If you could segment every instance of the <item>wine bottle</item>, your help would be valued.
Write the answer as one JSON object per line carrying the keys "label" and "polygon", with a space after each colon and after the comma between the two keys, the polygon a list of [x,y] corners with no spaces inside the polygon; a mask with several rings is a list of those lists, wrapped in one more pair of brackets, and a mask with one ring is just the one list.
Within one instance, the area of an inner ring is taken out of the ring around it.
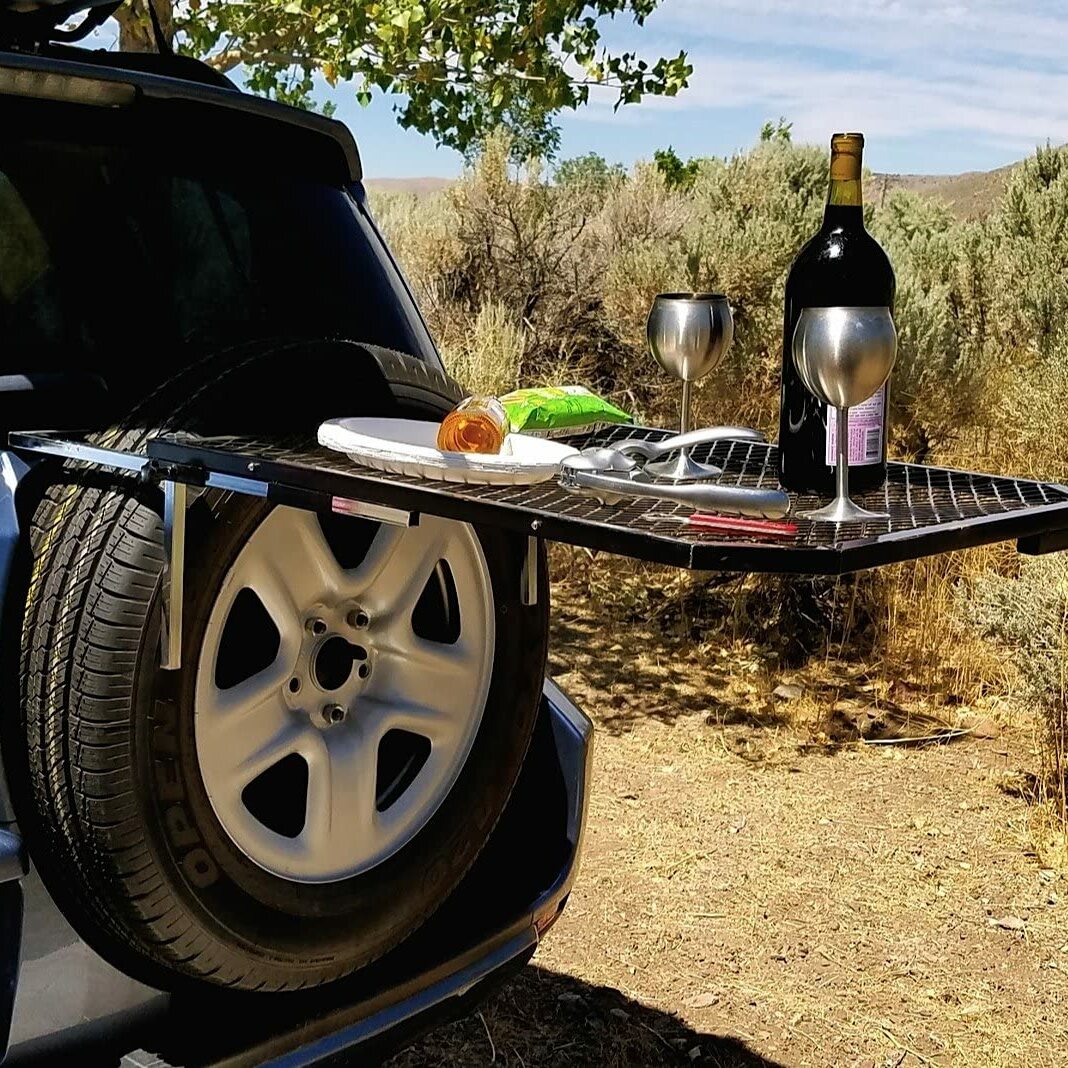
{"label": "wine bottle", "polygon": [[[792,351],[793,332],[804,307],[886,306],[893,310],[896,280],[889,259],[877,241],[866,230],[863,219],[862,174],[863,134],[835,134],[831,140],[830,189],[822,227],[801,250],[790,269],[785,290],[784,331],[778,460],[779,480],[787,490],[815,492],[824,496],[833,493],[836,458],[836,413],[806,390],[794,366]],[[886,474],[886,419],[889,383],[870,399],[850,410],[850,486],[856,492],[882,485]]]}

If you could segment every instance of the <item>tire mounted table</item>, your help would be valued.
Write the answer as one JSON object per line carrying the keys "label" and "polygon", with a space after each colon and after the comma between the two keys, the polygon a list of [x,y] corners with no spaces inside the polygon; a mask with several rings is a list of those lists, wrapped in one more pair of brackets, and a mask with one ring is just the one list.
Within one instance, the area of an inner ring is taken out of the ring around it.
{"label": "tire mounted table", "polygon": [[[999,541],[1017,540],[1020,552],[1036,554],[1068,548],[1068,486],[925,465],[890,462],[884,487],[855,497],[862,506],[890,513],[888,518],[857,523],[833,524],[808,520],[800,514],[820,503],[814,495],[791,495],[792,515],[798,531],[792,537],[731,536],[683,527],[671,520],[690,514],[690,507],[641,497],[607,508],[591,497],[566,492],[553,481],[530,486],[491,486],[450,483],[381,472],[357,465],[346,456],[307,441],[165,435],[148,442],[147,454],[126,453],[49,433],[11,433],[10,445],[20,451],[61,457],[79,464],[136,472],[143,480],[161,482],[164,493],[166,639],[162,651],[164,667],[179,667],[185,514],[189,487],[215,487],[262,497],[277,503],[312,510],[357,515],[383,522],[414,526],[421,513],[512,530],[530,538],[523,594],[528,604],[537,596],[536,541],[546,539],[689,569],[835,576],[859,570]],[[729,441],[694,449],[694,459],[722,466],[721,485],[776,486],[776,447],[765,443]],[[673,432],[654,428],[615,427],[569,439],[576,447],[601,446],[628,438],[665,439]]]}

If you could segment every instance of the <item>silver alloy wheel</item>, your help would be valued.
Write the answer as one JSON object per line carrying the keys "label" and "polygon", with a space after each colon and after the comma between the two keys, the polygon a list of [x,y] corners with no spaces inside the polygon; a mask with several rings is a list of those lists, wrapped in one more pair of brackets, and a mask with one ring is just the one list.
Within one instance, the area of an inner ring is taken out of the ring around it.
{"label": "silver alloy wheel", "polygon": [[[359,566],[347,571],[337,561],[314,513],[277,506],[252,534],[228,572],[208,620],[197,668],[194,717],[196,749],[203,781],[217,818],[238,848],[253,862],[277,876],[305,883],[324,883],[352,877],[382,862],[409,842],[434,814],[455,783],[476,737],[488,694],[495,647],[493,596],[487,563],[474,529],[461,523],[421,515],[416,527],[380,526]],[[216,670],[228,620],[242,590],[252,590],[278,632],[277,653],[270,664],[232,686],[219,687]],[[295,754],[307,767],[305,809],[292,836],[266,825],[249,807],[246,789],[261,776]],[[416,634],[412,616],[430,580],[444,581],[443,561],[451,577],[459,623],[456,641],[431,641]],[[379,750],[386,735],[400,731],[421,740],[428,753],[416,772],[383,804],[385,784],[379,783]],[[354,651],[346,674],[339,641]]]}

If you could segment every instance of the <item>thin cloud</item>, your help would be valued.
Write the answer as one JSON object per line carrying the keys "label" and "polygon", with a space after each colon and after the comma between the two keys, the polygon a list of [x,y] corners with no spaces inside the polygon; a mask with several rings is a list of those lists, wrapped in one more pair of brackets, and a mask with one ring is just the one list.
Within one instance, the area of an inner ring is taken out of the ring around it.
{"label": "thin cloud", "polygon": [[846,5],[827,0],[667,0],[649,25],[676,35],[680,32],[710,41],[724,38],[797,50],[809,46],[838,49],[861,58],[876,57],[899,61],[919,54],[934,62],[945,56],[1000,54],[1018,59],[1046,57],[1062,63],[1068,43],[1068,14],[1061,3],[978,0],[946,2],[935,0],[856,0]]}
{"label": "thin cloud", "polygon": [[[883,140],[914,141],[941,134],[973,139],[977,148],[1026,152],[1043,141],[1068,142],[1068,7],[1056,2],[1009,3],[998,0],[854,0],[848,5],[822,0],[665,0],[641,35],[627,36],[644,51],[685,43],[695,69],[690,89],[673,100],[650,99],[632,114],[646,122],[662,122],[668,113],[714,124],[716,111],[752,111],[765,117],[782,114],[792,121],[799,139],[822,141],[832,128],[866,128]],[[607,99],[595,98],[589,118],[604,121]]]}

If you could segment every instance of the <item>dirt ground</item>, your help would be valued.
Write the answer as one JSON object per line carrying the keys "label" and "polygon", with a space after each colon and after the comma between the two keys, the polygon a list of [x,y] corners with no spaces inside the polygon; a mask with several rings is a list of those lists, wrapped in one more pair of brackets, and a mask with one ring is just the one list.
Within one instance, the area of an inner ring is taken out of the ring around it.
{"label": "dirt ground", "polygon": [[[436,1031],[389,1062],[392,1068],[426,1065],[544,1066],[705,1064],[727,1066],[1068,1066],[1068,882],[1053,861],[1034,852],[1034,811],[1016,787],[1036,764],[1030,727],[1022,715],[999,708],[934,707],[903,683],[889,692],[840,664],[792,673],[770,673],[735,650],[635,625],[609,628],[574,602],[557,608],[551,670],[597,724],[591,806],[581,871],[567,910],[527,968],[474,1016]],[[929,734],[940,721],[972,724],[972,733],[948,743],[910,746],[862,744],[855,735]],[[844,732],[841,727],[870,721],[879,729]]]}

